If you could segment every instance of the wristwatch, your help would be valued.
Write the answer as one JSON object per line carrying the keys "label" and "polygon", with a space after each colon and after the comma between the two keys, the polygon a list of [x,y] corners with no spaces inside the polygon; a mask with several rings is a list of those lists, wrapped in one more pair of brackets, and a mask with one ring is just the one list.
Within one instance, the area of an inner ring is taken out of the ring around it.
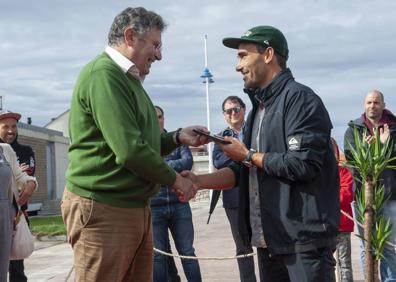
{"label": "wristwatch", "polygon": [[253,166],[252,160],[253,154],[257,153],[257,151],[253,149],[250,149],[247,155],[243,161],[242,162],[246,167],[250,167],[249,168]]}

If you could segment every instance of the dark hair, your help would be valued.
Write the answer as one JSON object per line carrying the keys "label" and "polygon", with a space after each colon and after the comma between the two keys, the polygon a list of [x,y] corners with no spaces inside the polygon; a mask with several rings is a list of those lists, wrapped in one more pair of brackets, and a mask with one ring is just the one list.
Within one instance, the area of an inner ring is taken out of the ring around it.
{"label": "dark hair", "polygon": [[[287,58],[281,55],[274,49],[275,53],[275,55],[277,62],[279,66],[282,70],[286,69],[286,64]],[[261,54],[263,54],[266,50],[268,47],[269,46],[265,46],[258,44],[256,44],[257,48],[257,51]]]}
{"label": "dark hair", "polygon": [[119,14],[115,17],[110,29],[108,36],[108,46],[116,45],[122,41],[124,37],[124,30],[129,27],[132,27],[137,33],[140,37],[144,37],[146,33],[153,29],[157,29],[162,32],[166,27],[166,25],[163,20],[161,16],[151,11],[149,11],[142,7],[134,8],[129,7],[124,10]]}
{"label": "dark hair", "polygon": [[222,109],[224,112],[224,107],[226,102],[229,101],[236,103],[239,103],[242,108],[245,109],[246,107],[246,106],[242,99],[237,96],[229,96],[223,101],[222,105]]}
{"label": "dark hair", "polygon": [[156,105],[154,107],[159,110],[161,111],[162,115],[164,115],[164,111],[163,110],[160,106]]}

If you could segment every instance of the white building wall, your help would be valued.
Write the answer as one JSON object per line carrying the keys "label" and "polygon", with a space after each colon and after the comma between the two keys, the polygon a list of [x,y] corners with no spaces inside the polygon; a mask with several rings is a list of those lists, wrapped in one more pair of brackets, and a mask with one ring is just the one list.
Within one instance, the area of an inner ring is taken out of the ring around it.
{"label": "white building wall", "polygon": [[209,158],[209,156],[207,155],[194,155],[193,158],[193,166],[191,171],[196,174],[204,174],[209,172],[209,167],[208,169],[209,162],[208,164]]}
{"label": "white building wall", "polygon": [[55,162],[56,184],[56,199],[61,199],[66,182],[66,180],[65,173],[68,166],[68,150],[69,144],[61,143],[55,143]]}
{"label": "white building wall", "polygon": [[56,130],[62,132],[65,137],[69,137],[68,123],[69,117],[69,111],[66,112],[57,118],[52,120],[52,121],[45,126],[45,128]]}

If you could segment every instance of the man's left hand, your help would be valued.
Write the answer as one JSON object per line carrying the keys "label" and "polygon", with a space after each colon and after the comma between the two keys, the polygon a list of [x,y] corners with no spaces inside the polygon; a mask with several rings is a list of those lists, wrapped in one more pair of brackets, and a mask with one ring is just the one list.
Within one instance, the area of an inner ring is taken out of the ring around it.
{"label": "man's left hand", "polygon": [[225,136],[224,139],[231,142],[231,144],[225,144],[217,143],[221,148],[227,157],[228,157],[233,160],[237,161],[241,161],[245,160],[246,157],[249,152],[250,151],[246,148],[245,144],[238,140],[238,139],[227,136]]}
{"label": "man's left hand", "polygon": [[197,125],[193,126],[191,126],[183,128],[180,132],[179,139],[182,144],[193,146],[195,147],[209,143],[210,141],[207,137],[199,134],[193,131],[193,129],[198,129],[207,132],[209,132],[207,128],[203,126]]}
{"label": "man's left hand", "polygon": [[380,140],[382,144],[386,144],[385,143],[389,137],[390,135],[389,125],[388,124],[384,124],[383,128],[380,128],[379,130]]}

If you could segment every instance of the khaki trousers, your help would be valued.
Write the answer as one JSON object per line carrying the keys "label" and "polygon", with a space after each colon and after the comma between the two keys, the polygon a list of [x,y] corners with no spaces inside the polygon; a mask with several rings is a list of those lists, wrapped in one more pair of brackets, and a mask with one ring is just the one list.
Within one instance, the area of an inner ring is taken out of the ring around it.
{"label": "khaki trousers", "polygon": [[152,282],[153,264],[153,246],[150,208],[148,206],[143,208],[119,208],[111,206],[89,199],[78,196],[65,189],[61,206],[63,219],[67,229],[68,240],[73,249],[76,281],[100,281],[111,282],[123,281]]}

